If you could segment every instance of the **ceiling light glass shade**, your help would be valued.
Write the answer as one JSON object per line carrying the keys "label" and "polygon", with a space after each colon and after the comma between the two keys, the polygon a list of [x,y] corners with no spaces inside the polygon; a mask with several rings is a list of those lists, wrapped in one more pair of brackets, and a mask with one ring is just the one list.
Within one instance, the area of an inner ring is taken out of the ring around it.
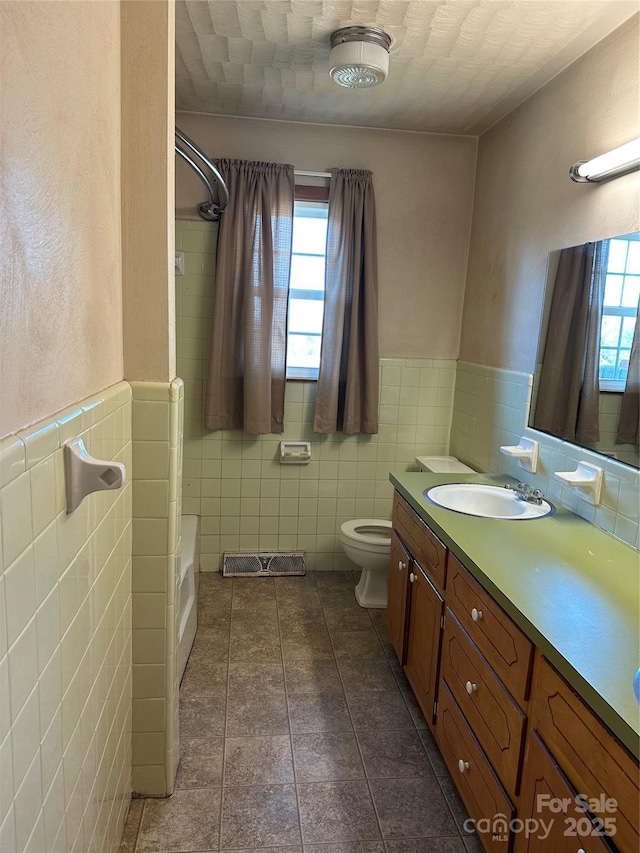
{"label": "ceiling light glass shade", "polygon": [[631,172],[640,169],[640,138],[632,141],[588,161],[579,161],[570,168],[570,178],[577,182],[602,182]]}
{"label": "ceiling light glass shade", "polygon": [[364,88],[374,86],[384,81],[388,73],[390,37],[382,31],[372,27],[344,27],[331,35],[330,76],[339,85],[350,88]]}

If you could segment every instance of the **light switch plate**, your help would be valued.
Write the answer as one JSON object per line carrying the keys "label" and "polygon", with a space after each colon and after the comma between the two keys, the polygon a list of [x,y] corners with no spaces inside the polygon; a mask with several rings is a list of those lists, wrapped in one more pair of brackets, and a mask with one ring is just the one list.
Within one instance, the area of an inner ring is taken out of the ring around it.
{"label": "light switch plate", "polygon": [[184,271],[185,259],[183,251],[176,251],[175,256],[175,275],[184,276]]}

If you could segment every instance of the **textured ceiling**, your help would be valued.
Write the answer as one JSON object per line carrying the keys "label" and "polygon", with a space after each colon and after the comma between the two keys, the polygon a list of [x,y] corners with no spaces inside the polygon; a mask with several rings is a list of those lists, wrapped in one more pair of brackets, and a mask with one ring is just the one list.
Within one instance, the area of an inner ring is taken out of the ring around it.
{"label": "textured ceiling", "polygon": [[[635,12],[639,3],[614,0],[381,0],[178,0],[176,7],[176,109],[217,114],[439,132],[479,134]],[[352,24],[372,24],[392,35],[389,76],[384,83],[372,89],[344,90],[329,79],[329,36],[335,29]]]}

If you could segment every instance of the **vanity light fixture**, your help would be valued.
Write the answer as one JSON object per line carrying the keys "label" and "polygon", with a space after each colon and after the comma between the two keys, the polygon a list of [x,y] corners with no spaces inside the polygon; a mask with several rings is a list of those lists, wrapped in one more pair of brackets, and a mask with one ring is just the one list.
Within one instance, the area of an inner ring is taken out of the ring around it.
{"label": "vanity light fixture", "polygon": [[576,182],[603,182],[640,169],[640,137],[603,154],[586,161],[579,161],[572,165],[569,171],[570,178]]}
{"label": "vanity light fixture", "polygon": [[380,29],[369,26],[346,26],[332,33],[330,39],[331,48],[330,57],[330,77],[341,86],[349,88],[368,88],[382,83],[387,77],[389,65],[389,52],[391,45],[391,37]]}

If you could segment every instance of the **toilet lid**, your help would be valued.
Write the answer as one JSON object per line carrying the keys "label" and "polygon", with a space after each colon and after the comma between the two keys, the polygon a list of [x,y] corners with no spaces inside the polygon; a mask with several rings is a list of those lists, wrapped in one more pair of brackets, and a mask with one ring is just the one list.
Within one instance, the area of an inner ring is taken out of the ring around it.
{"label": "toilet lid", "polygon": [[344,535],[355,539],[369,545],[382,545],[390,542],[392,525],[392,521],[381,519],[353,519],[342,524],[341,529]]}

